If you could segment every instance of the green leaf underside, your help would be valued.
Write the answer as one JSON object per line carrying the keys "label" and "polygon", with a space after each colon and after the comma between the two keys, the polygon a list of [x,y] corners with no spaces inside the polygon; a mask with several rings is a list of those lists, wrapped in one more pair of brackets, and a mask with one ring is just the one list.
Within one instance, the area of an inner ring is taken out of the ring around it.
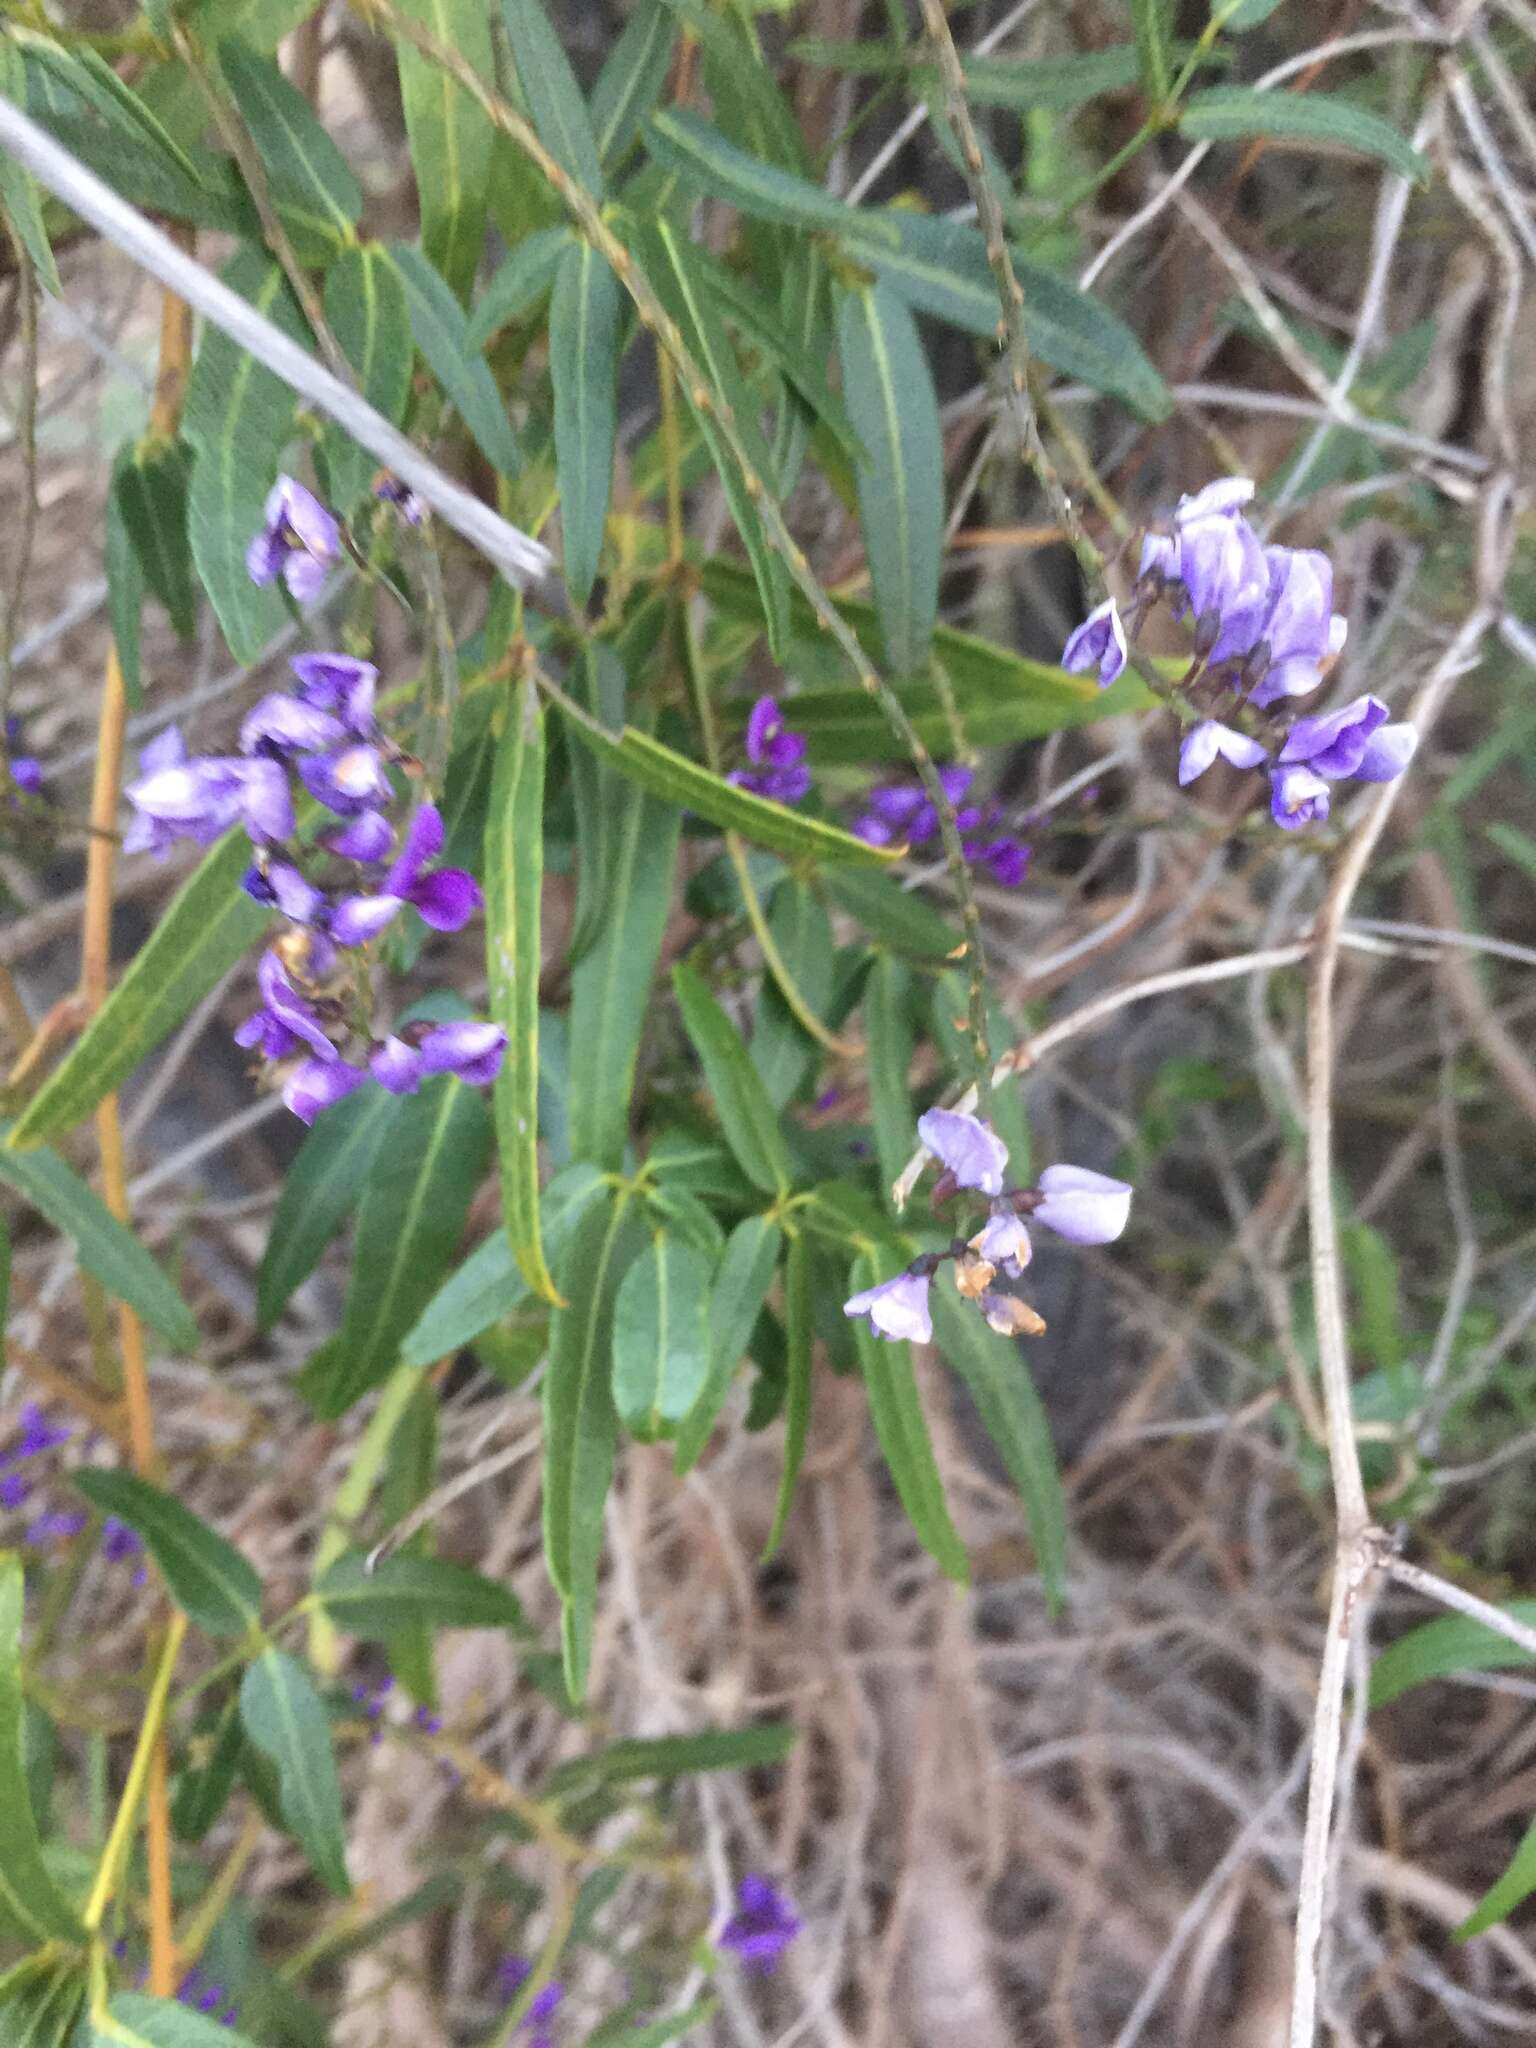
{"label": "green leaf underside", "polygon": [[773,1282],[783,1243],[782,1229],[765,1214],[746,1218],[733,1229],[720,1258],[708,1312],[708,1371],[696,1401],[676,1430],[675,1468],[680,1477],[696,1463],[706,1445]]}
{"label": "green leaf underside", "polygon": [[467,329],[472,346],[479,350],[507,323],[532,307],[552,287],[563,255],[574,245],[569,230],[563,227],[538,230],[512,250],[475,302]]}
{"label": "green leaf underside", "polygon": [[[382,249],[375,243],[345,249],[326,272],[323,298],[327,320],[369,403],[395,425],[402,421],[410,389],[413,347],[408,305],[403,284]],[[331,499],[339,513],[349,512],[365,492],[376,467],[376,459],[333,422],[321,436]]]}
{"label": "green leaf underside", "polygon": [[639,1441],[653,1441],[672,1433],[700,1396],[709,1364],[707,1315],[713,1263],[696,1247],[662,1230],[630,1266],[619,1287],[615,1305],[612,1347],[614,1400],[621,1423]]}
{"label": "green leaf underside", "polygon": [[93,1020],[18,1118],[7,1143],[20,1149],[74,1128],[127,1079],[139,1062],[179,1026],[214,985],[245,956],[270,922],[270,913],[256,905],[238,885],[250,861],[250,844],[243,832],[234,831],[215,846],[179,890]]}
{"label": "green leaf underside", "polygon": [[475,1571],[446,1560],[413,1552],[397,1552],[369,1570],[364,1555],[350,1552],[330,1567],[315,1585],[316,1597],[338,1627],[357,1636],[385,1642],[405,1622],[421,1622],[432,1628],[507,1628],[522,1635],[527,1626],[520,1604],[510,1590]]}
{"label": "green leaf underside", "polygon": [[188,455],[183,445],[164,442],[132,449],[113,471],[114,506],[135,549],[144,581],[164,605],[178,634],[185,640],[195,629],[196,599],[187,529]]}
{"label": "green leaf underside", "polygon": [[787,1193],[791,1177],[788,1154],[777,1114],[738,1032],[703,980],[684,962],[673,970],[673,983],[685,1027],[702,1066],[705,1085],[714,1105],[725,1139],[749,1179],[766,1193]]}
{"label": "green leaf underside", "polygon": [[219,45],[219,61],[237,107],[267,171],[274,192],[302,211],[315,234],[340,248],[350,240],[362,210],[362,195],[350,167],[304,96],[283,75],[275,61],[232,37]]}
{"label": "green leaf underside", "polygon": [[241,1720],[249,1738],[277,1769],[284,1817],[326,1887],[340,1896],[350,1892],[345,1856],[345,1839],[340,1794],[326,1709],[307,1674],[295,1660],[277,1649],[268,1649],[247,1668],[240,1689]]}
{"label": "green leaf underside", "polygon": [[14,1554],[0,1552],[0,1905],[28,1937],[39,1943],[54,1939],[74,1942],[82,1933],[74,1911],[56,1889],[44,1861],[27,1782],[24,1755],[24,1699],[21,1662],[21,1636],[24,1608],[24,1586],[21,1562]]}
{"label": "green leaf underside", "polygon": [[1351,101],[1330,94],[1263,90],[1237,86],[1210,88],[1191,97],[1180,116],[1180,132],[1190,139],[1211,141],[1260,137],[1278,141],[1319,142],[1375,158],[1415,184],[1428,184],[1430,172],[1427,160],[1388,121]]}
{"label": "green leaf underside", "polygon": [[515,478],[521,470],[521,455],[502,399],[488,367],[470,337],[468,322],[449,285],[422,252],[400,242],[388,245],[388,256],[404,288],[415,342],[441,388],[492,466],[507,478]]}
{"label": "green leaf underside", "polygon": [[585,241],[570,243],[559,260],[550,312],[549,341],[554,398],[554,421],[566,583],[576,604],[585,605],[595,581],[605,533],[617,431],[617,386],[622,299],[619,282],[605,260]]}
{"label": "green leaf underside", "polygon": [[141,1536],[164,1576],[176,1602],[192,1621],[213,1634],[237,1635],[259,1625],[262,1589],[259,1577],[238,1550],[171,1495],[128,1473],[87,1469],[73,1474],[74,1483],[94,1507],[127,1523]]}
{"label": "green leaf underside", "polygon": [[587,109],[566,54],[539,0],[502,0],[502,15],[519,81],[539,138],[565,171],[595,197],[600,197],[604,186],[597,145]]}
{"label": "green leaf underside", "polygon": [[664,0],[639,0],[613,47],[593,87],[589,102],[590,121],[602,165],[609,170],[622,160],[661,93],[670,67],[675,37],[674,20]]}

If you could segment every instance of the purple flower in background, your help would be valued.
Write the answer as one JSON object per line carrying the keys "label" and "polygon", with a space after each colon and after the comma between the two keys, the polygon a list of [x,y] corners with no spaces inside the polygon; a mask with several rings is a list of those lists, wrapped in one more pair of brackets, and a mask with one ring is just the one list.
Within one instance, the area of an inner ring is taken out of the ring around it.
{"label": "purple flower in background", "polygon": [[922,1144],[941,1161],[959,1187],[974,1189],[991,1196],[1001,1195],[1008,1159],[1007,1147],[986,1123],[968,1113],[937,1107],[926,1112],[918,1121],[917,1131]]}
{"label": "purple flower in background", "polygon": [[532,1965],[525,1957],[513,1955],[503,1959],[497,1969],[497,1987],[502,1996],[509,2000],[518,1992],[532,1973]]}
{"label": "purple flower in background", "polygon": [[282,1091],[282,1099],[287,1107],[306,1124],[312,1124],[321,1111],[347,1096],[367,1079],[365,1072],[334,1056],[330,1059],[312,1058],[304,1060],[285,1081]]}
{"label": "purple flower in background", "polygon": [[968,860],[975,864],[987,867],[1001,887],[1017,887],[1025,880],[1031,856],[1031,849],[1013,837],[1005,835],[988,842],[966,842],[965,849]]}
{"label": "purple flower in background", "polygon": [[13,752],[22,735],[21,720],[15,716],[5,719],[5,739],[10,777],[15,788],[27,794],[36,794],[41,791],[44,779],[42,764],[38,759]]}
{"label": "purple flower in background", "polygon": [[1178,779],[1181,787],[1198,778],[1221,756],[1239,770],[1259,767],[1267,759],[1265,747],[1258,741],[1216,720],[1204,720],[1189,730],[1180,745]]}
{"label": "purple flower in background", "polygon": [[19,1434],[16,1442],[0,1456],[0,1470],[67,1443],[71,1433],[68,1428],[51,1423],[43,1409],[37,1403],[28,1403],[23,1407]]}
{"label": "purple flower in background", "polygon": [[30,1547],[41,1547],[50,1542],[71,1540],[85,1528],[88,1518],[85,1513],[73,1511],[57,1511],[44,1514],[31,1523],[25,1533],[25,1540]]}
{"label": "purple flower in background", "polygon": [[215,2018],[225,2027],[233,2027],[237,2021],[240,2008],[234,2003],[225,2004],[226,1993],[222,1985],[203,1978],[200,1966],[193,1965],[186,1973],[177,1988],[176,2001],[198,2013]]}
{"label": "purple flower in background", "polygon": [[929,1300],[930,1275],[905,1272],[858,1293],[844,1303],[844,1314],[850,1317],[867,1316],[873,1329],[880,1335],[898,1340],[931,1341],[932,1327]]}
{"label": "purple flower in background", "polygon": [[[866,812],[853,824],[854,833],[870,844],[885,845],[904,838],[912,846],[922,845],[939,833],[938,812],[919,781],[876,785],[865,795]],[[974,770],[957,764],[948,764],[937,769],[939,782],[949,802],[957,811],[957,822],[962,832],[975,829],[983,822],[979,807],[960,807],[974,778]]]}
{"label": "purple flower in background", "polygon": [[283,1059],[303,1045],[310,1048],[322,1062],[340,1064],[340,1058],[314,1006],[296,990],[277,952],[268,949],[258,965],[258,983],[263,1003],[235,1030],[235,1042],[244,1048],[256,1048],[269,1060]]}
{"label": "purple flower in background", "polygon": [[354,737],[371,738],[376,730],[374,708],[378,671],[373,663],[338,652],[311,652],[294,657],[289,664],[298,681],[301,701],[317,710],[336,714]]}
{"label": "purple flower in background", "polygon": [[337,520],[308,489],[291,477],[279,476],[265,503],[262,528],[247,547],[246,566],[251,580],[261,587],[272,583],[281,575],[291,597],[301,606],[312,602],[321,594],[328,571],[340,556],[340,534]]}
{"label": "purple flower in background", "polygon": [[299,775],[310,795],[342,817],[354,817],[389,804],[394,794],[380,751],[370,744],[361,741],[329,753],[304,756],[298,762]]}
{"label": "purple flower in background", "polygon": [[1085,672],[1097,668],[1099,688],[1108,688],[1125,669],[1128,658],[1127,641],[1116,603],[1111,598],[1095,609],[1068,639],[1061,658],[1061,667],[1074,672]]}
{"label": "purple flower in background", "polygon": [[410,902],[429,925],[440,931],[460,930],[483,902],[479,886],[465,869],[443,868],[426,873],[426,865],[442,850],[445,826],[435,805],[422,804],[411,821],[401,853],[386,873],[377,893],[347,897],[335,908],[330,927],[333,938],[342,945],[365,944],[377,935]]}
{"label": "purple flower in background", "polygon": [[1038,1177],[1039,1198],[1031,1211],[1034,1219],[1070,1241],[1080,1245],[1096,1245],[1114,1241],[1122,1234],[1128,1219],[1133,1190],[1131,1185],[1082,1167],[1060,1164],[1048,1168]]}
{"label": "purple flower in background", "polygon": [[970,1240],[971,1247],[988,1263],[1011,1278],[1018,1278],[1032,1256],[1032,1247],[1025,1225],[1019,1216],[1011,1210],[1004,1209],[994,1212],[982,1230]]}
{"label": "purple flower in background", "polygon": [[801,1924],[786,1898],[768,1881],[759,1875],[748,1874],[738,1884],[737,1909],[717,1938],[717,1948],[734,1954],[747,1968],[764,1973],[771,1972],[789,1945],[801,1932]]}
{"label": "purple flower in background", "polygon": [[1275,823],[1285,830],[1297,830],[1309,824],[1323,822],[1328,817],[1330,800],[1329,785],[1309,767],[1298,764],[1277,767],[1272,770],[1271,811]]}
{"label": "purple flower in background", "polygon": [[1373,695],[1364,695],[1335,711],[1317,716],[1300,718],[1294,723],[1278,758],[1282,764],[1305,763],[1314,773],[1330,781],[1355,776],[1363,760],[1371,738],[1390,716],[1387,704]]}
{"label": "purple flower in background", "polygon": [[374,498],[394,505],[405,523],[417,528],[424,522],[425,508],[421,500],[413,490],[396,478],[390,476],[380,480],[374,487]]}
{"label": "purple flower in background", "polygon": [[775,697],[764,695],[755,702],[746,725],[745,743],[750,768],[733,770],[727,779],[735,785],[766,798],[788,804],[801,800],[811,788],[811,774],[802,761],[807,747],[804,736],[788,730]]}

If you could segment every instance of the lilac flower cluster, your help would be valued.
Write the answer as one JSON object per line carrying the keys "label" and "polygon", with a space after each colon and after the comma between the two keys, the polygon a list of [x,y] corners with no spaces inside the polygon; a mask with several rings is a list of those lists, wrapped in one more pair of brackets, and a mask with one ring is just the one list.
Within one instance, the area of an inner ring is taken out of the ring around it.
{"label": "lilac flower cluster", "polygon": [[[51,1504],[49,1489],[53,1475],[33,1462],[72,1440],[71,1429],[51,1421],[40,1406],[30,1403],[23,1407],[18,1437],[0,1457],[0,1512],[28,1515],[21,1538],[26,1547],[37,1550],[76,1538],[86,1527],[90,1516],[78,1509],[61,1509]],[[132,1584],[144,1584],[143,1544],[136,1531],[113,1515],[103,1525],[99,1551],[106,1562],[116,1565],[135,1560]]]}
{"label": "lilac flower cluster", "polygon": [[[1345,645],[1346,620],[1332,610],[1333,566],[1321,551],[1263,545],[1242,511],[1255,491],[1250,478],[1221,479],[1178,503],[1169,533],[1150,532],[1143,543],[1131,630],[1165,596],[1177,618],[1193,623],[1194,660],[1181,688],[1206,714],[1187,730],[1179,754],[1179,782],[1187,786],[1221,757],[1238,769],[1270,768],[1272,818],[1285,831],[1327,819],[1332,783],[1345,779],[1384,783],[1403,772],[1418,742],[1413,726],[1393,722],[1383,701],[1368,694],[1329,714],[1298,718],[1282,736],[1272,724],[1260,724],[1261,737],[1227,721],[1242,707],[1251,721],[1321,686],[1325,668]],[[1074,672],[1096,672],[1101,688],[1113,683],[1129,662],[1128,636],[1112,599],[1101,606],[1069,637],[1062,664]]]}
{"label": "lilac flower cluster", "polygon": [[[295,690],[267,694],[244,718],[236,757],[190,757],[180,732],[172,726],[142,751],[139,776],[125,792],[135,813],[123,846],[162,855],[178,837],[208,844],[235,825],[245,828],[256,855],[243,884],[253,899],[282,913],[291,931],[262,957],[258,972],[261,1005],[236,1031],[237,1042],[271,1062],[287,1062],[282,1099],[306,1122],[371,1078],[394,1093],[412,1093],[432,1074],[451,1072],[474,1084],[494,1079],[505,1049],[505,1034],[494,1024],[475,1020],[415,1025],[368,1041],[351,1060],[342,1052],[349,1035],[347,1006],[336,991],[341,970],[338,949],[362,949],[378,938],[409,904],[436,931],[458,931],[482,905],[479,887],[466,870],[436,865],[445,839],[442,815],[431,802],[418,805],[399,843],[388,812],[396,797],[388,766],[401,758],[377,724],[374,708],[377,671],[371,663],[340,653],[316,652],[294,657]],[[332,818],[312,847],[297,843],[293,778]]]}
{"label": "lilac flower cluster", "polygon": [[1040,1335],[1046,1325],[1029,1303],[992,1285],[1000,1277],[1016,1281],[1032,1257],[1032,1244],[1023,1219],[1026,1215],[1076,1245],[1097,1245],[1115,1241],[1126,1227],[1133,1191],[1131,1185],[1082,1167],[1059,1163],[1044,1170],[1035,1189],[1006,1189],[1007,1147],[985,1122],[965,1112],[934,1107],[918,1121],[918,1137],[943,1168],[932,1195],[940,1205],[965,1189],[989,1198],[987,1219],[971,1237],[958,1237],[943,1251],[923,1254],[899,1275],[853,1295],[843,1306],[846,1316],[867,1316],[875,1333],[895,1340],[932,1341],[930,1286],[941,1265],[954,1260],[958,1292],[976,1303],[991,1328],[1004,1335]]}
{"label": "lilac flower cluster", "polygon": [[763,1876],[749,1873],[740,1879],[737,1889],[737,1908],[716,1939],[716,1946],[722,1951],[736,1955],[746,1968],[763,1975],[772,1972],[786,1949],[801,1931],[801,1923],[787,1899]]}
{"label": "lilac flower cluster", "polygon": [[[564,1987],[559,1981],[551,1981],[536,1993],[518,2026],[528,2037],[528,2048],[553,2048],[553,2036],[548,2028],[564,1997]],[[513,1955],[504,1959],[497,1971],[497,1988],[504,2000],[511,2002],[532,1973],[532,1964],[522,1956]]]}
{"label": "lilac flower cluster", "polygon": [[765,694],[754,703],[746,728],[745,745],[749,766],[731,771],[726,780],[757,795],[788,805],[801,801],[811,788],[811,774],[804,762],[807,743],[805,737],[788,729],[775,697]]}
{"label": "lilac flower cluster", "polygon": [[[955,813],[967,863],[986,867],[1001,886],[1015,887],[1025,879],[1031,850],[1015,838],[998,830],[1002,813],[996,803],[966,803],[975,771],[957,763],[938,768],[939,781]],[[940,830],[939,813],[920,782],[914,780],[877,785],[866,793],[864,810],[851,829],[869,844],[884,846],[903,840],[913,848],[936,840]]]}
{"label": "lilac flower cluster", "polygon": [[296,605],[310,605],[320,594],[331,569],[341,557],[340,525],[332,514],[305,486],[285,475],[278,478],[265,502],[262,527],[247,549],[246,566],[251,580],[260,587],[281,580]]}
{"label": "lilac flower cluster", "polygon": [[36,795],[42,791],[44,775],[40,759],[14,751],[22,740],[22,727],[20,719],[10,715],[5,721],[5,746],[10,780],[14,789],[28,795]]}

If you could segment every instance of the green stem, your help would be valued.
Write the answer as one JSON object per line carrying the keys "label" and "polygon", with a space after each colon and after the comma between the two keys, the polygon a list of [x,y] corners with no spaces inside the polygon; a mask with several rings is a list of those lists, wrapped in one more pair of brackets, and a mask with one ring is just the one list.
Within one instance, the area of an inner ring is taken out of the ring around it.
{"label": "green stem", "polygon": [[152,1759],[163,1728],[173,1671],[187,1630],[187,1618],[179,1612],[173,1615],[159,1654],[128,1776],[81,1920],[90,1934],[98,1932],[128,1855],[139,1809],[147,1787]]}

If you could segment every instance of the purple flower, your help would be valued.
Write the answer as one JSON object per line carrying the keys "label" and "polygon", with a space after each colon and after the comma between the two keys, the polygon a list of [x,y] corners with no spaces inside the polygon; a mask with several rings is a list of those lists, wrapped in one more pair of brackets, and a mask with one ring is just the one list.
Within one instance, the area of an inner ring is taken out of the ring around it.
{"label": "purple flower", "polygon": [[1061,1163],[1047,1168],[1039,1177],[1040,1198],[1032,1212],[1034,1219],[1070,1241],[1082,1245],[1097,1245],[1115,1241],[1122,1233],[1127,1223],[1133,1191],[1131,1185],[1081,1167]]}
{"label": "purple flower", "polygon": [[18,1472],[7,1472],[0,1476],[0,1508],[14,1512],[24,1505],[31,1493],[31,1481],[24,1475]]}
{"label": "purple flower", "polygon": [[311,795],[342,817],[354,817],[389,803],[394,795],[380,752],[371,745],[361,742],[328,753],[303,756],[298,763],[300,778]]}
{"label": "purple flower", "polygon": [[932,1327],[929,1300],[930,1276],[905,1272],[858,1293],[844,1303],[844,1314],[850,1317],[867,1316],[873,1329],[880,1335],[897,1340],[931,1341]]}
{"label": "purple flower", "polygon": [[739,1880],[736,1911],[717,1937],[717,1948],[733,1953],[750,1969],[764,1973],[771,1972],[786,1949],[801,1931],[801,1924],[788,1902],[767,1879],[751,1873]]}
{"label": "purple flower", "polygon": [[370,739],[375,731],[374,702],[379,670],[368,661],[336,652],[312,652],[294,657],[289,664],[299,683],[299,698],[316,710],[336,714],[353,736]]}
{"label": "purple flower", "polygon": [[339,1062],[339,1057],[314,1006],[296,990],[277,952],[265,951],[258,966],[258,982],[263,1004],[236,1029],[235,1042],[245,1048],[258,1048],[264,1057],[273,1061],[287,1057],[302,1045],[308,1046],[323,1062]]}
{"label": "purple flower", "polygon": [[442,850],[445,826],[435,805],[422,804],[411,821],[401,853],[385,875],[378,893],[345,898],[335,909],[330,927],[333,936],[340,945],[365,944],[379,933],[409,901],[429,925],[442,932],[459,930],[482,904],[481,891],[471,875],[459,868],[441,868],[425,874],[426,864]]}
{"label": "purple flower", "polygon": [[1026,877],[1032,850],[1013,837],[1004,835],[981,846],[973,856],[967,847],[968,856],[990,869],[995,880],[1003,887],[1018,887]]}
{"label": "purple flower", "polygon": [[1401,722],[1384,726],[1370,738],[1355,773],[1355,779],[1368,782],[1383,782],[1393,780],[1406,769],[1415,754],[1418,742],[1418,732],[1411,724]]}
{"label": "purple flower", "polygon": [[11,781],[16,789],[28,794],[38,794],[41,790],[44,778],[42,764],[38,759],[12,752],[22,737],[21,719],[13,716],[5,720],[5,744]]}
{"label": "purple flower", "polygon": [[287,692],[273,692],[262,698],[243,719],[240,731],[241,753],[271,752],[277,754],[324,751],[342,745],[347,735],[340,719]]}
{"label": "purple flower", "polygon": [[279,476],[264,506],[264,524],[247,549],[246,566],[251,580],[261,587],[270,584],[280,575],[296,604],[311,604],[321,593],[328,570],[340,557],[340,536],[337,521],[310,491],[291,477]]}
{"label": "purple flower", "polygon": [[553,1981],[540,1989],[531,2002],[524,2018],[524,2024],[533,2027],[541,2026],[551,2018],[562,2002],[564,1994],[563,1986],[557,1981]]}
{"label": "purple flower", "polygon": [[1111,598],[1095,609],[1068,639],[1061,658],[1061,667],[1074,672],[1084,672],[1097,667],[1099,688],[1108,688],[1124,670],[1128,659],[1127,641],[1116,604]]}
{"label": "purple flower", "polygon": [[422,501],[411,488],[392,476],[384,478],[374,486],[374,498],[395,505],[405,523],[418,528],[423,522],[426,513]]}
{"label": "purple flower", "polygon": [[1309,824],[1327,820],[1330,798],[1328,784],[1309,767],[1297,764],[1276,767],[1272,770],[1271,809],[1274,822],[1284,830],[1297,830]]}
{"label": "purple flower", "polygon": [[1250,700],[1263,707],[1285,696],[1306,694],[1321,683],[1323,663],[1342,648],[1348,622],[1332,612],[1333,570],[1327,556],[1316,550],[1296,550],[1275,546],[1265,550],[1269,579],[1269,601],[1261,636],[1269,651],[1269,662]]}
{"label": "purple flower", "polygon": [[241,820],[257,844],[277,842],[293,835],[294,816],[285,773],[275,760],[226,757],[188,757],[184,738],[172,725],[140,753],[141,775],[124,791],[136,814],[122,840],[125,852],[150,850],[160,857],[177,838],[188,837],[207,845]]}
{"label": "purple flower", "polygon": [[[920,782],[904,782],[874,786],[865,796],[866,812],[853,824],[854,833],[870,844],[885,845],[901,838],[916,847],[937,836],[939,825],[938,813]],[[974,778],[974,770],[957,764],[946,764],[937,770],[940,784],[951,806],[957,807],[957,821],[964,832],[981,824],[981,810],[959,808]]]}
{"label": "purple flower", "polygon": [[278,909],[283,915],[296,924],[308,926],[318,922],[325,905],[324,893],[308,881],[292,863],[279,859],[272,859],[263,864],[253,864],[242,879],[242,888],[257,903]]}
{"label": "purple flower", "polygon": [[497,1969],[497,1985],[501,1995],[510,2000],[532,1973],[532,1965],[526,1958],[514,1955],[503,1959]]}
{"label": "purple flower", "polygon": [[1265,749],[1260,742],[1218,721],[1209,719],[1201,722],[1187,732],[1180,746],[1178,780],[1181,787],[1203,775],[1219,755],[1239,770],[1259,767],[1267,759]]}
{"label": "purple flower", "polygon": [[776,699],[768,694],[757,699],[748,720],[744,742],[751,768],[732,771],[727,780],[767,799],[789,804],[801,800],[811,788],[811,774],[803,764],[807,740],[786,727]]}
{"label": "purple flower", "polygon": [[971,1247],[992,1266],[1012,1278],[1018,1278],[1032,1256],[1032,1247],[1025,1225],[1019,1216],[1011,1210],[1003,1209],[994,1212],[982,1230],[970,1240]]}
{"label": "purple flower", "polygon": [[1249,653],[1261,635],[1270,600],[1269,571],[1261,541],[1242,517],[1217,513],[1181,525],[1179,535],[1179,573],[1196,620],[1201,646],[1209,642],[1208,660],[1212,666]]}
{"label": "purple flower", "polygon": [[38,1404],[29,1402],[23,1406],[19,1438],[0,1458],[0,1470],[62,1445],[68,1441],[71,1433],[69,1429],[50,1422],[45,1412]]}
{"label": "purple flower", "polygon": [[1008,1161],[1007,1147],[986,1123],[968,1113],[933,1107],[918,1120],[917,1131],[922,1144],[939,1159],[961,1188],[971,1188],[993,1197],[1001,1194]]}
{"label": "purple flower", "polygon": [[104,1524],[101,1545],[102,1556],[109,1562],[116,1563],[141,1555],[143,1549],[142,1540],[134,1529],[115,1516],[108,1516]]}
{"label": "purple flower", "polygon": [[1182,526],[1208,517],[1232,514],[1252,499],[1255,491],[1254,481],[1243,476],[1214,480],[1195,494],[1181,496],[1175,515],[1175,524]]}
{"label": "purple flower", "polygon": [[44,1514],[31,1523],[24,1534],[28,1546],[39,1547],[49,1542],[71,1540],[85,1528],[88,1518],[84,1512],[60,1511]]}
{"label": "purple flower", "polygon": [[421,1038],[420,1049],[424,1076],[449,1071],[471,1086],[494,1081],[501,1067],[507,1044],[506,1034],[499,1026],[483,1020],[460,1020],[434,1027]]}
{"label": "purple flower", "polygon": [[1150,532],[1144,536],[1137,577],[1143,578],[1153,575],[1165,582],[1175,582],[1179,575],[1179,542],[1177,536]]}
{"label": "purple flower", "polygon": [[393,849],[394,833],[387,819],[376,811],[364,811],[339,830],[321,838],[320,844],[334,854],[364,865],[372,865],[386,860]]}
{"label": "purple flower", "polygon": [[1329,781],[1355,776],[1365,755],[1369,740],[1390,716],[1387,705],[1374,695],[1364,695],[1331,713],[1298,719],[1292,727],[1278,758],[1282,764],[1305,763],[1318,775]]}
{"label": "purple flower", "polygon": [[375,1080],[390,1092],[400,1095],[416,1093],[423,1076],[423,1062],[420,1049],[391,1034],[373,1049],[369,1058],[369,1071]]}
{"label": "purple flower", "polygon": [[348,1095],[366,1080],[366,1074],[337,1057],[307,1059],[300,1064],[283,1084],[282,1097],[284,1104],[306,1124],[312,1124],[321,1111]]}

